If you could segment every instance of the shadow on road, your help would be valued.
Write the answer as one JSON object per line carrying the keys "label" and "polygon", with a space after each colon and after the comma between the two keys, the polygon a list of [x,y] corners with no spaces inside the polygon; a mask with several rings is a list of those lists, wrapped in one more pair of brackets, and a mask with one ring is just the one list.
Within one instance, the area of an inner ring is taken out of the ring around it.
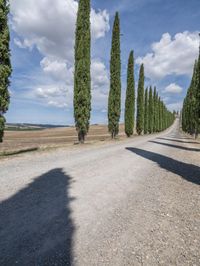
{"label": "shadow on road", "polygon": [[64,173],[62,169],[55,169],[38,177],[26,187],[10,198],[0,204],[0,265],[18,265],[22,266],[43,265],[72,265],[72,240],[75,229],[73,222],[70,216],[70,201],[73,200],[69,195],[69,190],[72,178]]}
{"label": "shadow on road", "polygon": [[142,157],[152,161],[156,163],[162,168],[173,173],[178,175],[186,180],[195,184],[200,185],[200,167],[196,166],[196,165],[184,163],[166,156],[156,153],[136,148],[131,147],[127,147],[126,149]]}
{"label": "shadow on road", "polygon": [[176,135],[168,135],[169,138],[178,139],[176,138],[180,139],[187,140],[192,140],[192,138],[184,137],[180,136],[178,132]]}
{"label": "shadow on road", "polygon": [[199,142],[198,142],[192,141],[194,142],[190,141],[186,141],[182,140],[184,141],[178,139],[174,139],[166,138],[158,137],[160,138],[155,138],[157,139],[169,141],[182,143],[191,144],[200,144]]}
{"label": "shadow on road", "polygon": [[173,145],[173,144],[166,143],[155,141],[149,141],[149,142],[157,144],[166,146],[170,147],[184,150],[189,151],[199,152],[200,150],[200,149],[186,147],[177,145]]}

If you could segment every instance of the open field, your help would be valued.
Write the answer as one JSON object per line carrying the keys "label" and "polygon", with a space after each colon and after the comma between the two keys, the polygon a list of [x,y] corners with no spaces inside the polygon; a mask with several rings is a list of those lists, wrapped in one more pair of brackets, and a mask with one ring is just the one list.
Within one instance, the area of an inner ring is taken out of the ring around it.
{"label": "open field", "polygon": [[[4,141],[0,146],[0,154],[7,153],[18,152],[22,150],[31,150],[47,148],[54,147],[62,147],[66,145],[72,145],[77,142],[77,135],[76,131],[74,127],[68,127],[64,128],[60,127],[62,128],[57,128],[45,129],[29,131],[6,131]],[[90,131],[87,137],[87,142],[100,141],[104,141],[110,139],[110,136],[106,125],[94,125],[90,127]],[[120,132],[119,137],[125,137],[124,132],[124,126],[120,124]]]}

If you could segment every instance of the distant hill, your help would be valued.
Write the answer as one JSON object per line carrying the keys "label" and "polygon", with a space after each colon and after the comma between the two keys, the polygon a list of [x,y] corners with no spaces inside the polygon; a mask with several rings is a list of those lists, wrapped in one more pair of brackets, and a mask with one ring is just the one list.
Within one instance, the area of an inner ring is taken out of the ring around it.
{"label": "distant hill", "polygon": [[37,124],[21,123],[7,123],[6,126],[6,130],[12,131],[19,130],[25,131],[34,130],[40,130],[52,128],[56,128],[69,127],[68,125],[59,125],[43,124]]}

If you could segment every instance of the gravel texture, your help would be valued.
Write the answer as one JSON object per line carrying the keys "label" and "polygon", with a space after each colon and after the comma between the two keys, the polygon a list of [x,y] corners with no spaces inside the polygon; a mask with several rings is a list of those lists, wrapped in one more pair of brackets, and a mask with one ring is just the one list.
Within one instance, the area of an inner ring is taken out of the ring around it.
{"label": "gravel texture", "polygon": [[129,139],[122,142],[112,142],[102,145],[82,146],[72,150],[62,149],[45,153],[35,153],[23,155],[0,161],[0,265],[40,266],[47,265],[115,265],[161,265],[200,266],[200,144],[178,132],[178,119],[173,126],[164,133]]}

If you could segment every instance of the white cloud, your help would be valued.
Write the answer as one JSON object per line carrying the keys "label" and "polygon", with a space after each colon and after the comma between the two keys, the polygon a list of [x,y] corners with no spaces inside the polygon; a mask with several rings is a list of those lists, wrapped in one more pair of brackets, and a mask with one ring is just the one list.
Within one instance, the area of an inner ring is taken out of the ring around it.
{"label": "white cloud", "polygon": [[165,103],[169,102],[170,98],[171,97],[163,97],[163,99],[164,103]]}
{"label": "white cloud", "polygon": [[46,74],[51,76],[54,80],[58,81],[62,81],[67,83],[68,85],[73,83],[73,67],[67,66],[67,64],[64,60],[55,58],[53,57],[44,57],[42,61],[40,63],[41,67]]}
{"label": "white cloud", "polygon": [[[64,108],[67,106],[72,109],[73,99],[73,71],[71,68],[71,73],[68,81],[67,86],[65,85],[66,77],[62,80],[60,82],[52,81],[50,85],[42,85],[34,89],[34,93],[33,96],[44,103],[55,107]],[[107,98],[109,86],[109,82],[108,75],[105,65],[98,59],[94,59],[91,63],[92,88],[92,102],[93,106],[97,109],[101,108],[105,108],[107,104]],[[66,65],[61,62],[57,62],[57,63],[49,61],[45,59],[42,65],[45,72],[49,72],[53,71],[53,78],[59,78],[59,75],[63,76],[65,75]]]}
{"label": "white cloud", "polygon": [[103,62],[102,63],[100,59],[94,59],[92,60],[91,69],[92,87],[94,89],[103,88],[108,85],[109,82],[107,70]]}
{"label": "white cloud", "polygon": [[172,83],[166,87],[163,92],[166,93],[178,94],[182,92],[183,90],[183,88],[178,85],[174,83]]}
{"label": "white cloud", "polygon": [[101,11],[100,9],[97,14],[93,8],[91,11],[91,33],[93,38],[96,39],[100,38],[105,36],[105,33],[109,31],[110,28],[109,23],[109,15],[107,11],[105,10]]}
{"label": "white cloud", "polygon": [[67,106],[67,104],[65,103],[60,102],[60,103],[57,101],[49,101],[48,104],[48,106],[50,106],[58,108],[66,108]]}
{"label": "white cloud", "polygon": [[91,68],[92,88],[92,101],[93,109],[105,109],[107,106],[108,97],[109,85],[109,77],[108,72],[103,62],[102,63],[100,59],[93,59],[92,61]]}
{"label": "white cloud", "polygon": [[177,33],[174,38],[168,33],[163,34],[161,40],[152,44],[151,49],[152,47],[152,52],[147,54],[143,57],[137,58],[136,63],[139,64],[144,63],[145,67],[145,72],[146,76],[152,79],[160,79],[168,75],[186,75],[191,76],[195,59],[197,58],[198,53],[199,41],[198,32],[190,32],[186,31],[182,33]]}
{"label": "white cloud", "polygon": [[[36,46],[40,53],[46,56],[51,56],[72,62],[73,60],[74,41],[76,17],[78,5],[77,1],[71,0],[58,0],[54,1],[50,0],[12,0],[11,2],[12,26],[14,30],[22,39],[15,39],[15,43],[21,48],[25,47],[30,48]],[[93,39],[97,39],[104,36],[109,29],[109,13],[105,10],[96,12],[93,8],[91,11],[91,30]]]}
{"label": "white cloud", "polygon": [[50,106],[58,108],[61,108],[72,107],[73,99],[73,89],[67,90],[67,88],[64,84],[60,83],[61,84],[53,83],[55,84],[48,85],[44,85],[44,84],[39,87],[33,88],[33,93],[28,97],[34,98],[45,106]]}
{"label": "white cloud", "polygon": [[47,87],[45,88],[37,88],[36,91],[36,96],[43,98],[47,98],[52,97],[61,96],[65,93],[65,89],[61,87]]}
{"label": "white cloud", "polygon": [[[33,95],[45,103],[57,107],[66,107],[66,104],[72,107],[73,101],[73,87],[74,51],[75,27],[78,4],[76,0],[58,0],[54,1],[50,0],[12,0],[10,4],[12,17],[11,22],[13,30],[18,34],[18,38],[15,38],[14,43],[20,48],[26,48],[32,50],[33,47],[36,47],[43,57],[40,63],[42,72],[41,76],[45,74],[44,80],[48,83],[40,83],[40,79],[38,76],[38,85],[33,90]],[[100,59],[93,59],[91,65],[91,70],[93,94],[94,101],[99,103],[102,102],[101,98],[105,96],[103,92],[108,83],[108,77],[105,65]],[[97,10],[91,9],[91,32],[93,41],[105,36],[105,33],[110,30],[109,21],[109,13],[105,10]]]}
{"label": "white cloud", "polygon": [[178,102],[167,104],[167,108],[171,111],[175,111],[173,110],[178,111],[176,110],[180,111],[182,108],[183,103],[184,102],[180,101]]}

